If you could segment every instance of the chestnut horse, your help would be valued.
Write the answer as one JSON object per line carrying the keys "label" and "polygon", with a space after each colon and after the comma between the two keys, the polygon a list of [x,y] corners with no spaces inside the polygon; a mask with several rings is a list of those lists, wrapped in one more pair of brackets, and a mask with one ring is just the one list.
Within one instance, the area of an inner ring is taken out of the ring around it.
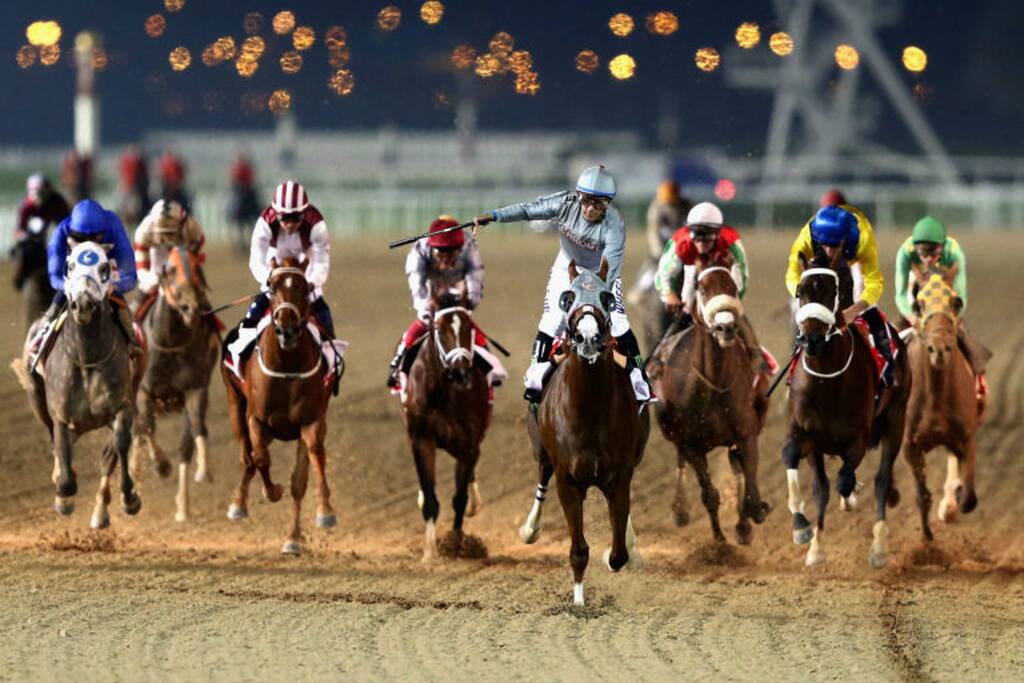
{"label": "chestnut horse", "polygon": [[683,485],[684,466],[688,463],[695,471],[702,490],[702,500],[708,512],[715,541],[725,541],[718,518],[719,493],[709,476],[707,454],[717,447],[728,447],[728,458],[736,481],[738,521],[735,529],[738,543],[747,545],[751,539],[751,521],[762,523],[771,507],[761,499],[757,483],[759,457],[757,439],[763,428],[768,405],[764,387],[751,367],[747,350],[737,340],[737,324],[744,311],[728,265],[716,264],[698,271],[695,290],[694,327],[674,335],[659,346],[658,357],[651,359],[652,377],[660,401],[655,407],[655,415],[665,437],[676,446],[678,474],[673,510],[676,523],[684,526],[689,520]]}
{"label": "chestnut horse", "polygon": [[974,374],[958,343],[959,313],[963,304],[940,272],[930,272],[924,285],[916,295],[914,309],[918,319],[908,349],[914,380],[909,402],[902,450],[915,476],[923,536],[930,541],[933,537],[928,520],[931,504],[931,495],[926,486],[924,457],[928,452],[940,445],[949,450],[944,494],[938,508],[938,518],[946,523],[954,521],[959,511],[969,514],[975,507],[976,434],[982,420],[986,400],[976,395]]}
{"label": "chestnut horse", "polygon": [[[842,256],[838,252],[830,264],[818,259],[803,273],[796,293],[800,304],[796,317],[803,349],[793,372],[790,389],[787,434],[782,453],[788,481],[788,504],[793,517],[793,540],[799,544],[811,543],[805,560],[808,567],[826,561],[821,539],[829,494],[824,455],[838,456],[842,462],[836,483],[843,510],[855,508],[856,470],[868,449],[881,443],[882,451],[875,482],[877,515],[869,557],[871,567],[883,567],[888,559],[886,505],[895,505],[899,497],[892,483],[892,470],[903,437],[905,410],[911,382],[910,367],[902,341],[893,333],[898,348],[895,353],[894,384],[876,412],[876,398],[879,388],[878,369],[865,336],[843,322],[839,270]],[[818,520],[813,530],[805,514],[799,483],[798,463],[806,458],[812,466]]]}
{"label": "chestnut horse", "polygon": [[[440,511],[435,489],[436,448],[444,448],[455,458],[455,493],[452,500],[454,518],[451,536],[457,547],[461,545],[464,516],[472,516],[480,503],[474,473],[491,415],[486,372],[474,365],[475,326],[461,289],[462,296],[447,292],[434,296],[434,310],[429,321],[429,332],[410,369],[402,406],[402,414],[419,480],[419,501],[425,525],[423,561],[437,558],[436,521]],[[472,492],[474,507],[466,511]]]}
{"label": "chestnut horse", "polygon": [[605,281],[608,265],[604,259],[598,273],[576,268],[575,262],[569,262],[570,289],[561,295],[560,306],[565,314],[567,334],[565,354],[545,387],[540,400],[527,419],[528,429],[540,473],[533,507],[519,531],[522,541],[532,543],[539,539],[542,506],[550,477],[555,475],[558,494],[571,536],[570,562],[574,573],[573,603],[584,605],[584,575],[589,559],[589,549],[583,531],[583,503],[589,488],[596,485],[607,499],[612,529],[612,545],[603,558],[611,571],[616,572],[625,566],[638,567],[642,565],[630,516],[630,488],[634,470],[641,461],[650,431],[649,411],[638,406],[628,375],[613,355],[610,332],[610,312],[615,300]]}
{"label": "chestnut horse", "polygon": [[248,517],[247,500],[249,483],[257,471],[262,476],[264,496],[271,502],[279,501],[284,487],[272,481],[269,445],[273,440],[298,441],[291,483],[293,502],[293,522],[282,548],[284,554],[302,554],[301,505],[307,486],[310,461],[315,469],[319,485],[319,502],[315,523],[321,528],[335,527],[336,518],[329,501],[330,493],[326,478],[326,454],[324,444],[327,426],[326,412],[332,389],[325,381],[330,371],[323,359],[321,348],[308,328],[311,286],[297,260],[288,257],[279,265],[274,263],[268,280],[272,321],[259,336],[254,353],[244,367],[242,381],[222,363],[221,372],[227,391],[229,414],[235,435],[239,439],[242,477],[228,511],[228,518],[236,520]]}

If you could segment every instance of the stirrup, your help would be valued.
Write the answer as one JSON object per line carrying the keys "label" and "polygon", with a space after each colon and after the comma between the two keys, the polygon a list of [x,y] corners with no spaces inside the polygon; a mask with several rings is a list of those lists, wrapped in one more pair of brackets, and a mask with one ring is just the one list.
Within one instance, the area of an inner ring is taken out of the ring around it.
{"label": "stirrup", "polygon": [[390,366],[388,377],[386,381],[386,387],[390,389],[396,389],[400,388],[399,365]]}

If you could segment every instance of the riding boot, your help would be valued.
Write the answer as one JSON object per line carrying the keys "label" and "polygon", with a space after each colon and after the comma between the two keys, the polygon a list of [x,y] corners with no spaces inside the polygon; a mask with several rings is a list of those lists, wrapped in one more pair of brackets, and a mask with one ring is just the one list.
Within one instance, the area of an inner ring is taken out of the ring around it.
{"label": "riding boot", "polygon": [[240,324],[241,327],[254,328],[258,326],[260,320],[263,316],[269,306],[269,297],[266,292],[262,292],[253,298],[247,310],[246,315]]}
{"label": "riding boot", "polygon": [[745,314],[739,316],[737,328],[738,335],[746,347],[752,368],[755,374],[763,374],[770,373],[771,370],[749,320]]}
{"label": "riding boot", "polygon": [[553,365],[550,359],[554,338],[539,330],[534,341],[531,363],[524,376],[524,399],[532,403],[539,402],[546,378]]}
{"label": "riding boot", "polygon": [[321,328],[325,331],[329,339],[335,339],[335,334],[333,320],[329,309],[326,303],[322,297],[319,297],[312,302],[312,311]]}
{"label": "riding boot", "polygon": [[871,306],[861,316],[867,323],[876,349],[883,358],[884,364],[881,375],[882,389],[893,386],[895,364],[891,346],[891,339],[888,326],[877,307]]}
{"label": "riding boot", "polygon": [[37,364],[47,353],[52,342],[51,332],[56,321],[66,306],[67,300],[63,291],[57,291],[50,305],[41,318],[41,322],[36,330],[30,345],[29,354],[30,358],[29,373],[33,372]]}
{"label": "riding boot", "polygon": [[400,373],[406,350],[404,335],[396,347],[395,354],[389,364],[389,372],[386,385],[389,389],[398,389],[400,386]]}
{"label": "riding boot", "polygon": [[637,339],[631,330],[627,330],[625,333],[614,339],[618,352],[626,357],[626,369],[629,375],[637,400],[642,404],[657,400],[652,386],[645,370]]}

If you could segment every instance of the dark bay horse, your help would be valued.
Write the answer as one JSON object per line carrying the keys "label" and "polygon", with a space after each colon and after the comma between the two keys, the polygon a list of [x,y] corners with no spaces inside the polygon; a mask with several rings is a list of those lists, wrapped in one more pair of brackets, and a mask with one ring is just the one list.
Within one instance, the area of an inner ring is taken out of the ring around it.
{"label": "dark bay horse", "polygon": [[763,428],[768,405],[764,387],[750,366],[749,354],[737,337],[737,325],[744,311],[728,265],[714,265],[697,272],[695,290],[694,327],[676,334],[659,346],[659,357],[651,359],[652,377],[659,400],[654,412],[665,438],[676,446],[678,475],[673,511],[677,524],[685,524],[689,519],[683,486],[684,465],[689,464],[695,471],[702,490],[702,500],[708,511],[715,540],[725,541],[718,519],[719,495],[708,472],[707,453],[716,448],[726,446],[737,489],[738,522],[736,526],[737,542],[748,545],[751,537],[751,519],[760,525],[771,508],[761,500],[757,482],[759,456],[757,438]]}
{"label": "dark bay horse", "polygon": [[[911,383],[910,367],[902,341],[893,333],[897,347],[894,385],[876,407],[879,384],[877,367],[866,339],[853,325],[845,325],[842,314],[839,270],[841,253],[830,262],[818,261],[803,272],[796,294],[800,305],[796,315],[803,350],[793,372],[789,395],[789,416],[783,453],[789,492],[788,504],[793,517],[793,540],[799,544],[811,543],[805,560],[808,567],[826,561],[822,541],[825,513],[829,498],[829,483],[825,468],[825,455],[838,456],[842,462],[836,483],[843,510],[855,508],[856,470],[868,449],[881,443],[882,451],[875,482],[877,515],[869,557],[871,567],[883,567],[888,559],[886,507],[897,503],[899,496],[892,483],[892,470],[903,436],[905,411]],[[798,467],[800,459],[807,459],[812,467],[818,520],[813,530],[804,512],[804,503],[800,492]]]}
{"label": "dark bay horse", "polygon": [[34,412],[50,433],[54,460],[53,481],[56,487],[55,510],[65,516],[73,513],[78,481],[72,465],[72,445],[79,435],[102,428],[110,429],[110,439],[103,449],[101,477],[90,527],[97,529],[109,527],[110,479],[117,465],[121,466],[121,502],[123,511],[134,516],[142,507],[127,465],[135,410],[134,399],[146,358],[130,359],[128,343],[114,319],[108,294],[111,286],[111,266],[101,245],[91,242],[76,244],[68,257],[65,290],[68,300],[68,311],[45,362],[44,378],[28,372],[29,347],[39,321],[30,330],[22,358],[14,364],[15,371],[27,393]]}
{"label": "dark bay horse", "polygon": [[197,255],[180,246],[170,251],[166,267],[160,277],[158,297],[142,323],[149,351],[146,369],[137,398],[138,416],[135,425],[135,458],[144,449],[162,477],[170,475],[171,466],[155,440],[155,414],[183,412],[183,426],[178,455],[179,484],[176,499],[175,521],[186,522],[189,515],[188,466],[196,455],[195,482],[208,481],[206,412],[208,405],[208,384],[219,356],[220,340],[213,320],[202,315],[209,307],[205,294],[205,284]]}
{"label": "dark bay horse", "polygon": [[54,291],[50,284],[47,269],[46,229],[36,232],[31,232],[19,241],[11,250],[15,261],[15,270],[13,281],[15,289],[21,292],[24,319],[26,329],[45,311],[54,295]]}
{"label": "dark bay horse", "polygon": [[949,451],[944,494],[938,508],[938,519],[948,523],[955,520],[959,511],[969,514],[975,507],[976,433],[981,424],[985,406],[985,397],[976,395],[974,374],[957,340],[962,303],[941,273],[929,273],[926,283],[915,296],[914,309],[918,319],[908,349],[913,376],[913,384],[908,406],[902,450],[914,474],[917,484],[917,498],[924,537],[930,541],[933,537],[928,520],[932,500],[925,481],[925,454],[941,445]]}
{"label": "dark bay horse", "polygon": [[569,264],[570,289],[563,293],[559,303],[566,317],[567,337],[565,354],[544,389],[539,403],[526,420],[540,474],[534,505],[519,532],[523,542],[532,543],[539,538],[542,506],[549,480],[554,473],[557,490],[571,536],[570,561],[574,576],[573,603],[584,605],[584,574],[590,557],[583,529],[583,503],[590,487],[598,487],[607,499],[612,528],[612,545],[603,558],[611,571],[642,565],[630,516],[630,488],[634,470],[642,459],[650,429],[649,411],[639,408],[627,374],[615,358],[610,335],[610,312],[615,300],[605,281],[608,265],[604,260],[598,273],[577,269],[574,261]]}
{"label": "dark bay horse", "polygon": [[253,356],[244,366],[242,381],[222,363],[221,372],[227,391],[229,414],[235,435],[239,441],[242,478],[228,511],[228,518],[236,520],[248,517],[247,498],[249,485],[257,470],[262,477],[264,495],[271,503],[280,500],[284,487],[272,481],[269,445],[273,440],[298,441],[291,483],[293,502],[293,523],[282,548],[283,554],[300,554],[302,536],[300,519],[301,505],[308,483],[309,463],[313,464],[319,484],[319,501],[316,517],[317,527],[328,528],[337,525],[326,477],[325,439],[327,426],[326,412],[332,389],[327,380],[330,370],[323,359],[321,348],[306,325],[311,315],[309,297],[311,286],[297,260],[289,258],[273,266],[269,281],[272,325],[268,325],[259,336]]}
{"label": "dark bay horse", "polygon": [[455,458],[455,493],[452,500],[454,515],[452,538],[457,548],[461,545],[463,521],[475,482],[475,469],[491,415],[486,372],[474,365],[475,326],[464,297],[444,292],[434,296],[434,309],[429,322],[429,332],[410,369],[402,406],[402,415],[416,467],[420,489],[419,501],[425,523],[423,561],[429,561],[437,557],[436,522],[439,512],[439,504],[435,491],[436,448],[444,448]]}

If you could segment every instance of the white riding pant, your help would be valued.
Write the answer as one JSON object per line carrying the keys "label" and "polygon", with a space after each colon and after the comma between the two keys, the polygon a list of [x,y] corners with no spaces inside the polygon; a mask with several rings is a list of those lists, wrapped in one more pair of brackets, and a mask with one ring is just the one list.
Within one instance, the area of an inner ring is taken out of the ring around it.
{"label": "white riding pant", "polygon": [[[565,316],[559,305],[559,300],[563,292],[569,289],[571,285],[568,270],[570,259],[561,249],[551,268],[544,301],[544,311],[538,326],[538,330],[555,338],[565,329]],[[623,302],[623,287],[621,277],[617,277],[611,285],[611,290],[615,297],[615,303],[610,315],[611,333],[612,337],[619,337],[630,330],[630,324],[626,315]]]}

